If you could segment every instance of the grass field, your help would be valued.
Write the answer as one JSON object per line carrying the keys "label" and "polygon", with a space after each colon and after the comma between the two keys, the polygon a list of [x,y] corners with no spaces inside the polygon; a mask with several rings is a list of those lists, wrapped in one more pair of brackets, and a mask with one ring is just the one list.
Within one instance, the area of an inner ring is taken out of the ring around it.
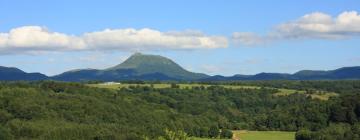
{"label": "grass field", "polygon": [[239,140],[295,140],[295,132],[274,131],[247,131],[241,130],[243,131],[233,131],[234,135],[234,138],[232,139]]}
{"label": "grass field", "polygon": [[[136,86],[150,86],[150,84],[115,84],[111,85],[99,84],[88,84],[88,86],[102,88],[114,89],[118,89],[123,87]],[[312,97],[312,98],[316,98],[322,100],[328,100],[330,97],[339,95],[337,93],[329,92],[322,92],[324,93],[319,93],[308,95]],[[274,95],[281,96],[286,96],[294,93],[298,93],[305,94],[305,91],[290,89],[276,88],[280,91]],[[226,88],[239,89],[259,89],[262,88],[258,86],[254,86],[234,85],[219,85]],[[188,88],[197,87],[201,86],[208,87],[212,85],[202,84],[177,84],[181,89]],[[152,84],[154,88],[170,88],[170,84],[167,84],[164,83],[160,84]]]}
{"label": "grass field", "polygon": [[192,140],[232,140],[230,139],[218,139],[204,138],[193,137],[189,139]]}
{"label": "grass field", "polygon": [[[135,86],[150,86],[151,84],[115,84],[111,85],[99,84],[88,84],[89,86],[102,88],[117,89],[124,87]],[[254,86],[250,86],[232,85],[220,85],[226,88],[231,88],[236,89],[243,88],[254,89],[258,89],[261,87]],[[182,89],[196,87],[202,86],[207,87],[211,86],[212,85],[200,84],[176,84]],[[154,87],[155,88],[170,88],[171,85],[169,84],[152,84]]]}
{"label": "grass field", "polygon": [[[102,88],[117,89],[124,87],[135,86],[150,86],[151,84],[115,84],[111,85],[99,84],[88,84],[89,86]],[[222,86],[226,88],[239,89],[259,89],[262,87],[257,86],[253,86],[235,85],[220,85],[218,86]],[[204,84],[177,84],[181,89],[188,88],[203,86],[204,87],[208,87],[212,85]],[[171,85],[169,84],[152,84],[154,87],[155,88],[170,88]],[[295,90],[287,90],[290,91],[297,91]],[[285,88],[284,91],[286,90]]]}
{"label": "grass field", "polygon": [[[250,131],[242,130],[240,131],[233,131],[234,134],[233,137],[234,140],[295,140],[295,132],[274,131]],[[198,138],[194,137],[189,140],[231,140],[229,139],[218,139],[202,138]]]}
{"label": "grass field", "polygon": [[[308,96],[310,96],[314,99],[327,100],[331,97],[336,96],[338,96],[338,94],[333,92],[322,92],[316,91],[317,93],[312,94],[308,94]],[[277,89],[281,92],[276,93],[276,95],[281,96],[285,96],[296,93],[304,94],[306,93],[305,91],[290,89]]]}

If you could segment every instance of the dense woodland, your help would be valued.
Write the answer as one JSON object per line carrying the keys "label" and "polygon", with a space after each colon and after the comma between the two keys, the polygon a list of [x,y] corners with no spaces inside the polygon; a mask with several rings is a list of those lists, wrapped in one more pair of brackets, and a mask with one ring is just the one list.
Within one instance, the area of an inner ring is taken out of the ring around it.
{"label": "dense woodland", "polygon": [[[222,138],[231,138],[233,133],[229,130],[254,130],[265,131],[269,130],[296,131],[296,140],[359,140],[360,130],[360,81],[259,81],[216,83],[207,83],[214,85],[209,87],[200,86],[196,87],[181,89],[174,84],[169,88],[154,88],[150,86],[134,86],[114,90],[89,87],[82,83],[69,83],[48,81],[40,82],[0,82],[0,139],[51,139],[55,140],[74,139],[92,139],[96,140],[105,139],[126,139],[130,140],[147,139],[163,139],[167,140],[174,139],[184,140],[193,137]],[[276,96],[277,89],[270,88],[250,89],[230,89],[222,87],[218,84],[246,85],[307,90],[321,90],[339,93],[339,96],[324,100],[313,99],[305,94],[293,94],[286,96]]]}

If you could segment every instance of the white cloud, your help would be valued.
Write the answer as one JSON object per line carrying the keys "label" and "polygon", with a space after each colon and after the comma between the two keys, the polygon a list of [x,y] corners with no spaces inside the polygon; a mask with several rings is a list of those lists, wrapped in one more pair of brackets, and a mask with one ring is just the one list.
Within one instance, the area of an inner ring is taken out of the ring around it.
{"label": "white cloud", "polygon": [[227,40],[225,37],[215,36],[207,36],[203,34],[190,34],[187,32],[167,33],[162,32],[155,30],[145,28],[140,30],[132,29],[114,29],[116,30],[107,29],[103,31],[97,32],[85,33],[83,37],[86,43],[88,44],[90,48],[98,49],[102,49],[106,48],[110,49],[133,50],[158,50],[165,49],[191,49],[214,48],[223,48],[227,47]]}
{"label": "white cloud", "polygon": [[68,51],[89,50],[112,51],[116,50],[123,51],[159,50],[178,50],[224,48],[228,46],[228,42],[227,37],[206,35],[198,31],[187,30],[182,32],[180,31],[163,32],[156,30],[146,28],[137,30],[132,28],[122,29],[108,29],[100,31],[85,33],[79,36],[70,35],[56,32],[51,32],[44,27],[34,26],[24,26],[12,29],[7,33],[0,33],[0,53],[23,53],[55,51]]}
{"label": "white cloud", "polygon": [[26,26],[13,29],[8,33],[1,33],[0,38],[0,49],[2,52],[21,51],[41,51],[62,50],[74,50],[83,49],[85,46],[84,42],[78,37],[73,36],[55,32],[49,32],[46,28],[37,26]]}
{"label": "white cloud", "polygon": [[266,35],[262,36],[252,33],[237,32],[233,33],[232,38],[235,42],[239,42],[246,45],[261,44],[276,40],[297,39],[340,39],[349,38],[360,35],[360,15],[355,11],[347,11],[340,14],[336,17],[330,17],[332,16],[324,13],[317,12],[305,15],[300,18],[296,20],[285,23],[280,24],[271,31]]}

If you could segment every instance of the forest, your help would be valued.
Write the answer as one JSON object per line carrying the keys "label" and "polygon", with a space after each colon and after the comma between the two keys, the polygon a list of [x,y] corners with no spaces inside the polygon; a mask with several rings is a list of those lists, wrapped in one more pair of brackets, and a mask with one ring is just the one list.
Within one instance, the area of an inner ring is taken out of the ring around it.
{"label": "forest", "polygon": [[[150,86],[133,86],[111,89],[91,87],[84,83],[47,81],[27,82],[0,82],[0,139],[4,140],[21,139],[43,139],[62,140],[66,139],[87,140],[139,140],[143,139],[168,140],[187,140],[193,137],[212,138],[221,138],[228,139],[232,137],[232,130],[281,131],[289,131],[296,132],[296,140],[355,140],[360,139],[360,81],[353,80],[339,81],[280,81],[212,82],[195,84],[208,84],[212,86],[194,86],[190,88],[179,88],[178,83],[173,83],[169,88],[154,88],[151,82],[138,81],[137,83],[148,83]],[[317,90],[338,93],[338,96],[323,100],[313,98],[308,95]],[[284,96],[276,95],[278,88],[305,90],[309,94],[296,93]],[[257,89],[241,88],[226,88],[221,85],[238,85],[257,86],[262,87]]]}

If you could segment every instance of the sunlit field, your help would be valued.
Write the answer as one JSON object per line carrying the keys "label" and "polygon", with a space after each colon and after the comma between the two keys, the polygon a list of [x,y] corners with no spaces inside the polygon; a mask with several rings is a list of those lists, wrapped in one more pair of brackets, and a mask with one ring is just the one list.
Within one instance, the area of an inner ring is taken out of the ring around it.
{"label": "sunlit field", "polygon": [[[127,88],[131,86],[151,86],[155,88],[170,88],[172,84],[167,83],[153,84],[134,84],[123,83],[119,84],[88,84],[88,86],[102,88],[114,89]],[[327,100],[331,97],[339,95],[338,94],[333,92],[317,91],[316,91],[312,94],[308,94],[310,97],[318,99],[323,100]],[[263,87],[266,88],[271,88],[279,90],[275,95],[280,96],[285,96],[296,93],[302,94],[306,94],[306,92],[301,90],[289,89],[279,88],[267,87]],[[258,86],[238,85],[217,85],[225,88],[238,89],[258,89],[262,88]],[[205,84],[199,84],[196,83],[192,84],[176,84],[182,89],[197,87],[208,87],[213,85]]]}
{"label": "sunlit field", "polygon": [[[240,130],[236,131],[233,131],[233,139],[236,140],[295,140],[295,132],[274,131],[253,131]],[[204,138],[200,138],[194,137],[190,139],[193,140],[231,140],[229,139],[218,139]]]}
{"label": "sunlit field", "polygon": [[239,140],[295,140],[295,132],[291,132],[275,131],[233,131],[234,135],[234,138],[232,139]]}

